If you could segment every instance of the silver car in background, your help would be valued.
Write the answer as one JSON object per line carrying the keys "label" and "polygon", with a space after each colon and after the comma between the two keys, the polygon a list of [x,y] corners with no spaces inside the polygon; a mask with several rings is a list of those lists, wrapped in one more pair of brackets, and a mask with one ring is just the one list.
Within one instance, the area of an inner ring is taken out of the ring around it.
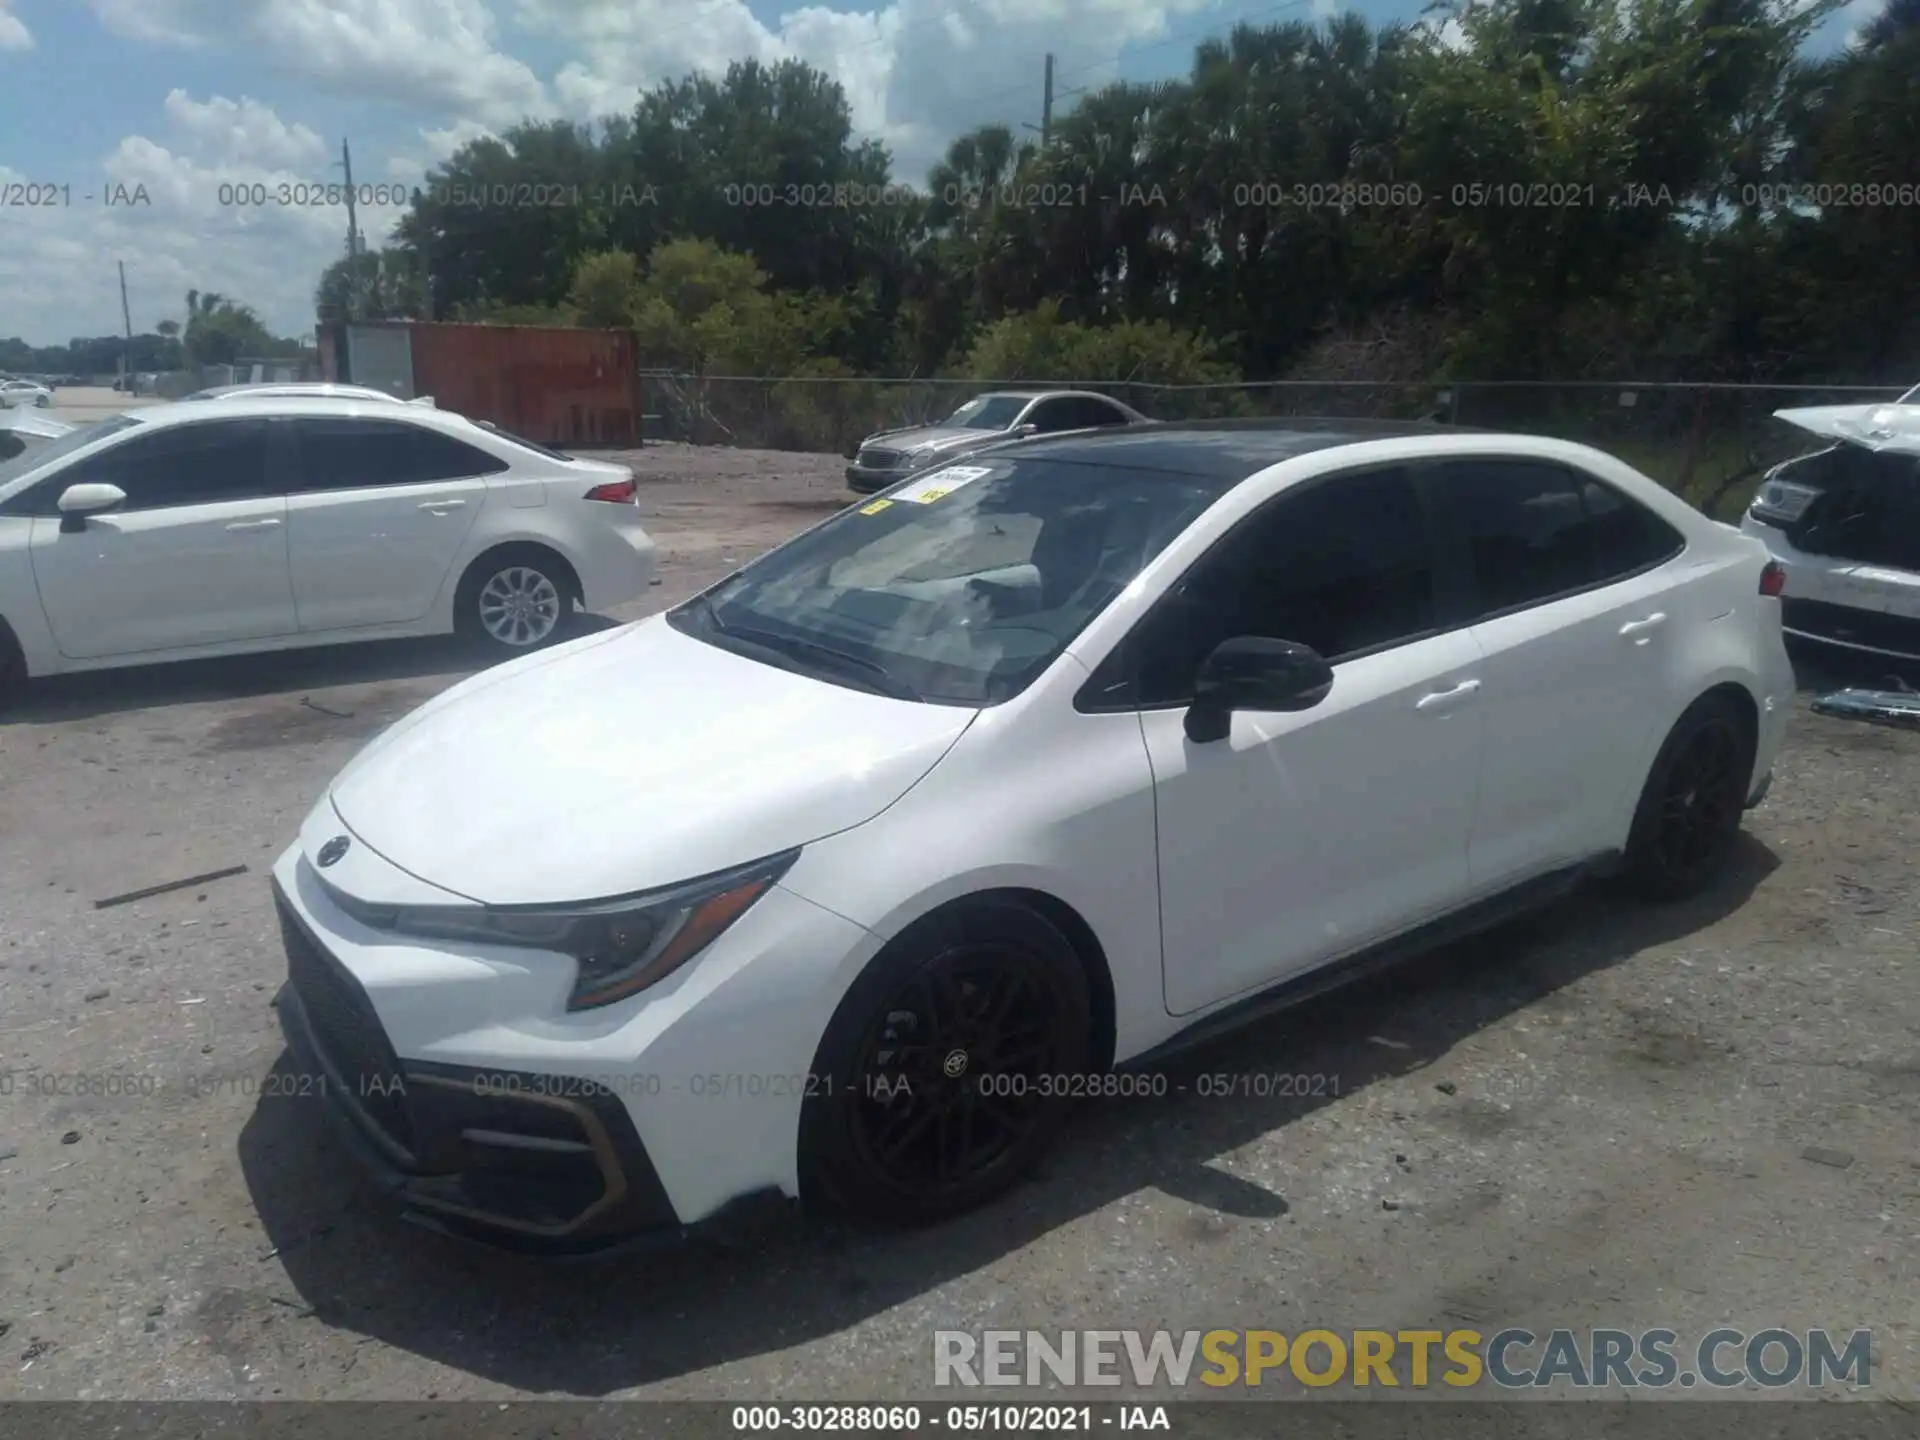
{"label": "silver car in background", "polygon": [[1150,419],[1122,403],[1090,390],[997,390],[974,397],[943,420],[928,425],[898,428],[869,435],[855,450],[845,473],[849,488],[860,495],[873,493],[932,463],[949,461],[989,445],[1030,436],[1107,427],[1152,424]]}

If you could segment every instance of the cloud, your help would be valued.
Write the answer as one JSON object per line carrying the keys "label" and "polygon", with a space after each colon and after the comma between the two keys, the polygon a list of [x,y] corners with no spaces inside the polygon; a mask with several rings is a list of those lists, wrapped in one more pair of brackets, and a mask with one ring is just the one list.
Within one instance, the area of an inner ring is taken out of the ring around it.
{"label": "cloud", "polygon": [[762,22],[743,0],[516,0],[515,19],[527,30],[560,38],[591,59],[570,65],[554,82],[560,108],[580,118],[626,110],[636,91],[697,69],[719,74],[731,60],[797,58],[822,69],[845,87],[858,132],[890,144],[901,179],[920,180],[953,136],[980,124],[1040,119],[1044,54],[1055,53],[1059,74],[1084,87],[1109,80],[1123,51],[1135,45],[1192,45],[1221,23],[1221,0],[900,0],[870,11],[835,10],[815,3],[786,10],[771,24]]}
{"label": "cloud", "polygon": [[216,95],[203,103],[194,101],[185,90],[176,88],[167,95],[163,110],[174,131],[202,149],[238,160],[254,160],[264,165],[283,167],[317,164],[325,157],[327,146],[308,126],[284,123],[270,107],[246,96],[237,101]]}
{"label": "cloud", "polygon": [[[9,295],[8,327],[41,344],[74,336],[118,333],[121,327],[117,262],[125,262],[135,328],[143,332],[164,318],[178,319],[186,289],[213,290],[252,306],[277,334],[304,334],[312,327],[312,289],[323,269],[345,250],[346,210],[325,192],[324,146],[308,126],[288,122],[260,101],[213,96],[201,101],[178,89],[166,98],[162,136],[128,135],[87,172],[100,178],[71,186],[71,205],[16,210],[0,255],[0,292]],[[403,212],[403,204],[375,204],[359,208],[360,226],[377,245]],[[0,167],[0,180],[36,179]]]}
{"label": "cloud", "polygon": [[1864,37],[1864,32],[1887,8],[1888,0],[1852,0],[1836,13],[1829,24],[1844,31],[1844,44],[1850,47],[1859,45]]}
{"label": "cloud", "polygon": [[0,52],[31,50],[35,43],[32,34],[24,22],[11,12],[12,0],[0,0]]}
{"label": "cloud", "polygon": [[525,63],[499,50],[494,10],[483,0],[244,0],[88,0],[107,28],[132,39],[200,48],[238,48],[257,55],[279,72],[304,79],[333,92],[502,124],[553,112],[545,85]]}

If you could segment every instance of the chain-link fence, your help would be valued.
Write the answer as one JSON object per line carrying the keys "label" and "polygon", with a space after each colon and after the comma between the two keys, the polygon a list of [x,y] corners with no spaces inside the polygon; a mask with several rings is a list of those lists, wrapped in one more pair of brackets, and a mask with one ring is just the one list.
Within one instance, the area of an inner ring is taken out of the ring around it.
{"label": "chain-link fence", "polygon": [[935,422],[980,392],[1010,388],[1075,388],[1099,391],[1159,420],[1309,417],[1439,420],[1456,425],[1543,434],[1589,443],[1611,452],[1712,513],[1729,514],[1744,504],[1763,469],[1811,447],[1808,435],[1772,417],[1776,409],[1895,400],[1909,387],[1809,386],[1611,382],[1421,382],[1283,381],[1194,386],[1068,380],[1007,382],[800,377],[696,377],[650,372],[642,376],[648,439],[845,454],[875,430]]}

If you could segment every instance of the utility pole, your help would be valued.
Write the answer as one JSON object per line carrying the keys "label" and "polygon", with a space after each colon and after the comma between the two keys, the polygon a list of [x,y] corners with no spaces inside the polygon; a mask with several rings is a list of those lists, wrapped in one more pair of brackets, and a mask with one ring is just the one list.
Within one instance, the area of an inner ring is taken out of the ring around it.
{"label": "utility pole", "polygon": [[122,374],[124,378],[131,375],[131,348],[132,336],[124,261],[119,261],[118,265],[120,289],[123,312],[123,322],[125,341],[122,358]]}
{"label": "utility pole", "polygon": [[1082,92],[1083,87],[1071,87],[1063,89],[1056,88],[1056,63],[1054,54],[1048,53],[1045,57],[1042,122],[1038,127],[1029,122],[1022,122],[1023,128],[1039,134],[1043,152],[1050,142],[1055,101]]}
{"label": "utility pole", "polygon": [[1042,149],[1049,145],[1054,97],[1055,69],[1055,55],[1049,51],[1045,56],[1042,120],[1040,129]]}
{"label": "utility pole", "polygon": [[353,319],[354,301],[359,288],[360,278],[358,262],[359,246],[354,191],[348,142],[343,137],[342,148],[342,161],[345,183],[345,196],[348,222],[347,251],[349,262],[347,304],[347,319]]}

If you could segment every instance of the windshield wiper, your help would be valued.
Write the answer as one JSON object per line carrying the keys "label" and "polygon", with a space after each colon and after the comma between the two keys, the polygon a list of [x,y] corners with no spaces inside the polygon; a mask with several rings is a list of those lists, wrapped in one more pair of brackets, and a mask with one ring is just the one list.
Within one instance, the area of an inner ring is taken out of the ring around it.
{"label": "windshield wiper", "polygon": [[873,689],[892,698],[921,703],[925,697],[877,661],[816,641],[787,633],[724,622],[719,616],[712,599],[703,597],[702,608],[708,623],[721,635],[792,658],[810,657],[840,669],[844,673],[850,670],[867,679]]}

